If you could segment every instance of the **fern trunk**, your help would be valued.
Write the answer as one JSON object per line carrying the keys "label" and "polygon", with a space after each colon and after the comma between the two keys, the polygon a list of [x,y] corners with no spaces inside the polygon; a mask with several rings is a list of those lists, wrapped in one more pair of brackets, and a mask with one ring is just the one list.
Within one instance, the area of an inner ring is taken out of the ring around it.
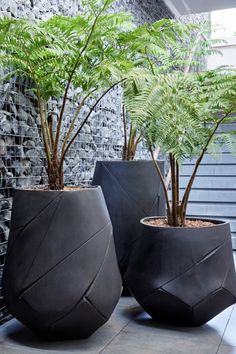
{"label": "fern trunk", "polygon": [[185,221],[183,217],[182,216],[182,212],[180,207],[179,198],[179,166],[177,161],[174,156],[171,154],[169,155],[170,159],[171,179],[172,200],[171,211],[171,216],[168,220],[168,223],[172,226],[184,226]]}
{"label": "fern trunk", "polygon": [[50,190],[63,190],[64,186],[64,176],[62,167],[60,166],[60,162],[58,158],[56,158],[49,164],[47,174],[48,172],[48,185]]}
{"label": "fern trunk", "polygon": [[122,156],[122,160],[125,160],[130,161],[134,160],[135,155],[136,151],[136,149],[131,149],[124,145],[123,147]]}

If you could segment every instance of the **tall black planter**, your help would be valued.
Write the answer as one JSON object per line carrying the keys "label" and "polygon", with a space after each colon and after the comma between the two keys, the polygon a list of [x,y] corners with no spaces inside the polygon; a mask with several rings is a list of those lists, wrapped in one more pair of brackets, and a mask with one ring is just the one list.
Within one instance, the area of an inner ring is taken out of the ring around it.
{"label": "tall black planter", "polygon": [[[113,226],[113,232],[117,257],[122,278],[126,271],[129,259],[129,255],[135,240],[140,237],[142,229],[140,223],[140,219],[146,216],[153,215],[164,215],[165,207],[162,190],[158,176],[152,161],[135,160],[137,161],[97,161],[92,184],[97,185],[101,185]],[[164,161],[157,162],[163,172],[164,167]]]}
{"label": "tall black planter", "polygon": [[232,252],[230,229],[229,223],[214,221],[215,225],[211,227],[196,228],[164,227],[156,227],[143,224],[143,235],[135,244],[131,256],[128,269],[126,273],[126,283],[136,299],[147,313],[153,318],[194,325],[201,325],[208,321],[217,314],[235,302],[236,298],[236,278]]}
{"label": "tall black planter", "polygon": [[52,338],[87,337],[108,320],[119,298],[121,290],[121,281],[116,259],[112,233],[112,227],[105,203],[101,187],[77,190],[59,191],[47,191],[15,190],[11,224],[11,230],[8,247],[7,256],[3,277],[3,294],[8,310],[18,319],[31,328]]}

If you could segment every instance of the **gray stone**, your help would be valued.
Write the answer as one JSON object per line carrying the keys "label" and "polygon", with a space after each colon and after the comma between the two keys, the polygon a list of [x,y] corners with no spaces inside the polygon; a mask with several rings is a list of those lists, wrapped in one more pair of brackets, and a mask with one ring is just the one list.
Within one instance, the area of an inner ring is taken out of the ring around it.
{"label": "gray stone", "polygon": [[0,138],[0,155],[4,155],[3,156],[6,154],[7,148],[6,150],[6,145],[4,140]]}
{"label": "gray stone", "polygon": [[11,208],[9,207],[11,206],[9,201],[4,199],[2,201],[0,198],[0,209],[1,211],[7,209]]}
{"label": "gray stone", "polygon": [[28,148],[35,148],[36,145],[34,140],[25,140],[27,141],[23,142],[23,146],[27,147]]}
{"label": "gray stone", "polygon": [[10,133],[12,128],[11,125],[11,124],[8,118],[8,115],[4,115],[6,114],[2,112],[0,112],[0,134],[8,134]]}
{"label": "gray stone", "polygon": [[27,124],[28,118],[28,114],[21,106],[18,110],[18,113],[19,119],[25,121]]}
{"label": "gray stone", "polygon": [[13,134],[16,135],[19,133],[19,123],[17,119],[13,118],[12,118],[10,122],[12,129]]}
{"label": "gray stone", "polygon": [[4,243],[7,239],[8,241],[9,233],[9,227],[5,224],[7,223],[2,222],[1,224],[0,222],[0,233],[5,235],[4,236],[3,238],[2,236]]}
{"label": "gray stone", "polygon": [[[2,158],[0,158],[0,169],[5,170],[6,170],[5,164]],[[1,198],[1,193],[0,196]]]}
{"label": "gray stone", "polygon": [[12,165],[13,169],[14,168],[16,175],[20,175],[22,169],[21,162],[17,160],[13,160]]}

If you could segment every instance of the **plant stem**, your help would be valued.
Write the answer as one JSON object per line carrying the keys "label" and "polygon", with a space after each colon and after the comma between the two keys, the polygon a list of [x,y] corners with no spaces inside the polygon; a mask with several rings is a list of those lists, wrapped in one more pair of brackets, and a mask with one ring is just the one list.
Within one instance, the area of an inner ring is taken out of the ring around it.
{"label": "plant stem", "polygon": [[140,133],[138,137],[136,139],[133,144],[132,149],[131,156],[132,154],[132,160],[134,159],[137,149],[137,147],[140,142],[142,138],[142,133]]}
{"label": "plant stem", "polygon": [[165,184],[165,180],[162,174],[159,166],[154,156],[154,154],[152,149],[149,145],[149,150],[151,154],[154,165],[160,178],[161,184],[163,189],[164,195],[165,200],[167,209],[167,214],[168,224],[171,225],[172,225],[173,221],[172,220],[171,210],[168,196],[168,192]]}
{"label": "plant stem", "polygon": [[41,97],[38,91],[36,93],[38,100],[38,104],[40,120],[42,133],[44,147],[47,160],[48,168],[50,167],[51,159],[51,155],[47,138],[46,131],[45,132],[44,117],[43,113]]}
{"label": "plant stem", "polygon": [[52,120],[51,123],[51,127],[49,124],[49,115],[47,113],[47,104],[45,100],[43,100],[44,114],[44,120],[46,128],[45,128],[47,133],[49,144],[50,150],[52,153],[53,149],[53,142],[52,125]]}
{"label": "plant stem", "polygon": [[75,140],[79,134],[81,130],[87,121],[94,110],[98,104],[109,91],[110,91],[116,86],[125,80],[127,80],[124,78],[115,83],[111,86],[102,94],[91,108],[89,112],[74,135],[69,142],[64,150],[64,151],[61,157],[60,163],[60,167],[62,168],[65,157],[68,150]]}
{"label": "plant stem", "polygon": [[[159,146],[155,149],[154,154],[155,159],[159,159],[158,158],[160,151],[160,147]],[[168,189],[168,185],[166,183],[166,185]]]}
{"label": "plant stem", "polygon": [[123,160],[127,160],[127,127],[126,114],[124,105],[123,103],[122,110],[122,118],[123,122],[124,136],[124,144],[122,154],[122,158]]}
{"label": "plant stem", "polygon": [[184,71],[185,77],[186,77],[191,67],[191,64],[193,59],[199,42],[202,35],[201,31],[200,34],[199,32],[196,38],[195,43],[192,50],[189,55],[188,62],[188,63]]}
{"label": "plant stem", "polygon": [[128,146],[127,155],[127,160],[132,160],[134,159],[135,149],[135,144],[136,130],[133,126],[132,121],[130,125],[130,130]]}
{"label": "plant stem", "polygon": [[180,208],[184,219],[186,218],[186,213],[187,205],[192,186],[194,181],[200,164],[204,156],[213,137],[216,132],[216,131],[220,125],[229,114],[233,111],[234,107],[232,107],[223,117],[219,119],[211,133],[199,157],[196,162],[195,166],[189,181],[186,188],[181,204]]}
{"label": "plant stem", "polygon": [[154,76],[155,74],[154,66],[149,57],[147,52],[147,48],[145,46],[145,51],[146,57],[150,66],[151,71]]}
{"label": "plant stem", "polygon": [[79,53],[68,79],[63,98],[62,106],[61,109],[57,126],[56,134],[55,139],[54,149],[53,153],[54,157],[57,156],[58,147],[59,143],[61,128],[64,112],[70,86],[77,67],[79,63],[80,58],[87,48],[89,44],[91,38],[96,26],[98,19],[107,6],[108,0],[107,0],[102,8],[98,13],[95,18],[92,26],[84,46]]}
{"label": "plant stem", "polygon": [[44,101],[40,94],[40,92],[38,82],[35,75],[35,72],[29,60],[28,59],[31,53],[29,53],[24,43],[21,39],[20,41],[21,43],[21,47],[25,55],[26,61],[29,69],[29,73],[31,76],[36,86],[36,94],[38,101],[38,106],[40,118],[42,133],[44,148],[46,156],[47,162],[48,168],[49,166],[51,161],[50,142],[49,144],[50,138],[47,130],[45,127],[45,121],[43,113],[43,103]]}
{"label": "plant stem", "polygon": [[176,173],[176,162],[174,157],[173,154],[169,154],[170,158],[171,176],[171,181],[172,201],[172,206],[171,210],[172,214],[173,226],[178,226],[178,219],[177,206],[178,208],[177,199],[177,192]]}
{"label": "plant stem", "polygon": [[51,163],[48,170],[49,188],[51,190],[62,190],[64,186],[63,176],[63,172],[59,165],[59,161],[57,157],[56,159],[52,159]]}
{"label": "plant stem", "polygon": [[49,131],[52,148],[54,146],[54,142],[53,129],[53,114],[51,111],[49,114],[48,112],[48,116],[47,118]]}
{"label": "plant stem", "polygon": [[175,158],[176,170],[176,193],[177,205],[179,205],[179,165],[177,160]]}
{"label": "plant stem", "polygon": [[66,135],[64,139],[61,151],[61,155],[63,154],[68,140],[69,140],[71,134],[74,128],[74,126],[76,119],[77,119],[80,112],[86,101],[97,89],[96,87],[95,89],[91,90],[82,100],[77,109],[70,124],[70,126]]}

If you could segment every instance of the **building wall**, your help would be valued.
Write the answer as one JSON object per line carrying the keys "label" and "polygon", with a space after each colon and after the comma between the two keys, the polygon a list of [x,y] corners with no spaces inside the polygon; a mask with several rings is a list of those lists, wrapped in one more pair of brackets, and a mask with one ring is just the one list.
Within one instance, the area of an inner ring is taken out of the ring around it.
{"label": "building wall", "polygon": [[[221,146],[218,152],[214,154],[207,153],[200,166],[190,195],[188,208],[187,210],[188,216],[218,219],[229,221],[231,226],[231,230],[233,249],[236,249],[236,184],[235,180],[236,170],[236,162],[235,155],[232,154],[232,150],[227,146]],[[213,47],[221,53],[208,56],[205,61],[207,69],[214,69],[220,66],[229,65],[236,68],[236,36],[229,38],[223,38],[227,41]],[[184,161],[181,171],[180,183],[182,195],[192,173],[196,159],[189,161]],[[236,130],[236,122],[226,123],[219,128],[217,133]],[[197,21],[206,19],[210,20],[210,14],[202,14],[195,17]],[[191,16],[186,19],[195,22],[193,17]]]}
{"label": "building wall", "polygon": [[[14,79],[0,87],[0,278],[2,272],[9,233],[13,188],[45,183],[45,161],[39,133],[40,127],[38,113],[35,107],[35,99],[33,94],[26,91],[29,84],[26,80]],[[103,100],[100,106],[91,117],[90,121],[84,127],[82,133],[73,146],[65,164],[65,176],[66,182],[76,184],[81,181],[87,183],[91,178],[96,160],[117,158],[121,157],[123,139],[121,113],[121,97],[119,89],[114,89],[112,93]],[[54,15],[75,15],[81,10],[78,0],[0,0],[0,16],[27,17],[33,19],[47,19]],[[165,17],[172,17],[162,0],[150,0],[146,1],[136,0],[119,0],[113,7],[113,11],[129,11],[133,13],[137,23],[150,22]],[[8,315],[0,296],[0,324]],[[146,151],[141,146],[137,158],[146,157]]]}
{"label": "building wall", "polygon": [[[235,155],[232,154],[228,146],[221,146],[218,152],[213,155],[209,153],[206,154],[197,173],[190,195],[187,212],[188,216],[200,218],[218,219],[230,222],[233,249],[236,249],[236,181],[235,177],[236,173],[236,164]],[[180,180],[181,194],[183,194],[185,188],[193,171],[196,158],[191,161],[185,161],[182,166],[180,176]],[[218,133],[225,132],[236,129],[236,123],[226,123],[218,129]]]}
{"label": "building wall", "polygon": [[234,67],[232,68],[236,68],[236,35],[235,37],[225,38],[223,39],[227,42],[214,46],[215,49],[219,51],[219,54],[212,55],[207,58],[207,65],[208,69],[213,69],[221,65],[228,65]]}

